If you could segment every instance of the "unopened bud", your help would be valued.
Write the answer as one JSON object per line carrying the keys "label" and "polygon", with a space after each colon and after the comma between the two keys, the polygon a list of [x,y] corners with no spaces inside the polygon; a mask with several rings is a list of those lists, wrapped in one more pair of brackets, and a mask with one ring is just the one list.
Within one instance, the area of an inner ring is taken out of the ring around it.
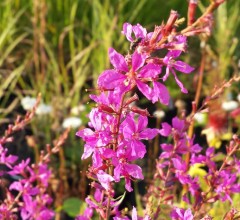
{"label": "unopened bud", "polygon": [[138,100],[139,100],[139,98],[137,94],[134,94],[133,96],[126,100],[128,101],[125,102],[125,106],[127,106]]}
{"label": "unopened bud", "polygon": [[195,19],[195,15],[198,2],[197,0],[191,0],[189,1],[188,10],[188,26],[189,26],[194,23]]}
{"label": "unopened bud", "polygon": [[175,11],[173,10],[172,9],[168,20],[164,28],[165,33],[170,33],[172,30],[175,23],[179,16],[179,14]]}
{"label": "unopened bud", "polygon": [[112,108],[106,105],[102,104],[98,104],[98,109],[104,112],[109,113],[111,114],[116,113]]}
{"label": "unopened bud", "polygon": [[134,106],[130,108],[131,111],[135,113],[137,113],[143,116],[150,116],[150,115],[147,109],[141,109]]}

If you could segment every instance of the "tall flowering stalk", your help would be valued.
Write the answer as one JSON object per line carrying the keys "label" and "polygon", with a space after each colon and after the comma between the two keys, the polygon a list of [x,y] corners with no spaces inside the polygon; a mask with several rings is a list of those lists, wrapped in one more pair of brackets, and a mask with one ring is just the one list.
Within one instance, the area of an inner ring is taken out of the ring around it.
{"label": "tall flowering stalk", "polygon": [[[109,50],[109,59],[114,69],[105,70],[99,77],[97,82],[99,95],[90,95],[90,98],[97,103],[97,107],[92,109],[89,115],[89,127],[77,132],[77,136],[81,137],[85,142],[84,151],[82,160],[92,156],[92,164],[88,171],[88,177],[93,180],[92,185],[96,190],[95,197],[88,197],[86,200],[90,209],[95,209],[100,215],[102,219],[108,219],[111,215],[115,219],[120,219],[125,218],[117,209],[119,202],[114,199],[114,184],[123,179],[125,180],[125,187],[128,192],[132,191],[131,181],[139,180],[143,180],[142,168],[133,163],[138,159],[142,159],[146,152],[146,147],[141,140],[151,140],[159,133],[158,129],[147,128],[149,114],[147,109],[140,109],[132,104],[139,99],[135,90],[140,91],[145,97],[153,103],[160,101],[163,105],[168,105],[170,97],[168,90],[164,84],[170,75],[173,75],[178,85],[183,93],[187,93],[187,90],[177,76],[179,71],[185,74],[191,73],[194,69],[186,63],[180,60],[179,57],[187,48],[187,37],[176,32],[175,27],[178,17],[177,12],[172,11],[166,25],[156,26],[154,31],[149,33],[140,24],[134,25],[128,23],[124,23],[122,32],[131,43],[131,52],[124,56],[111,47]],[[153,52],[164,49],[169,51],[164,57],[153,56]],[[166,72],[162,71],[165,67]]]}
{"label": "tall flowering stalk", "polygon": [[[164,123],[162,130],[147,128],[149,113],[147,109],[141,109],[133,105],[138,99],[136,92],[139,91],[146,98],[153,103],[159,102],[167,106],[171,97],[165,84],[170,75],[173,76],[182,93],[188,92],[178,77],[178,72],[189,74],[195,69],[179,59],[180,55],[187,50],[187,37],[201,33],[210,34],[212,26],[212,13],[223,1],[213,1],[204,14],[196,20],[194,19],[197,1],[189,1],[188,27],[177,33],[176,28],[180,22],[178,12],[171,11],[168,21],[160,26],[155,26],[154,32],[149,32],[139,24],[135,25],[124,23],[122,32],[131,44],[129,53],[125,56],[119,53],[113,48],[109,48],[109,58],[113,68],[105,71],[99,76],[97,83],[98,94],[91,94],[90,98],[98,105],[89,114],[89,127],[77,132],[77,136],[81,137],[85,142],[82,160],[92,156],[92,162],[87,173],[88,177],[93,180],[91,185],[95,190],[94,196],[89,196],[86,200],[88,207],[83,215],[77,219],[91,219],[94,210],[98,212],[101,219],[109,219],[111,215],[115,219],[129,219],[117,209],[123,198],[114,199],[114,185],[124,178],[125,187],[128,192],[133,190],[131,182],[137,180],[143,180],[142,168],[134,163],[138,159],[142,159],[146,152],[146,147],[141,140],[150,140],[160,133],[164,136],[172,135],[175,143],[174,145],[162,144],[164,152],[161,156],[163,160],[170,158],[171,160],[160,163],[161,169],[167,167],[168,172],[164,179],[166,186],[176,179],[182,184],[187,186],[192,195],[196,196],[199,188],[198,179],[188,175],[189,163],[183,162],[183,155],[195,156],[200,154],[201,147],[193,143],[194,138],[189,138],[186,133],[187,126],[183,120],[174,117],[172,126]],[[192,219],[191,209],[185,211],[176,208],[172,215],[172,219]],[[154,52],[162,50],[167,51],[166,55],[161,57],[156,56]],[[134,208],[132,219],[138,219]],[[144,219],[150,219],[150,215],[146,214]],[[186,194],[185,201],[189,202]],[[192,159],[192,165],[196,162]]]}
{"label": "tall flowering stalk", "polygon": [[[2,201],[0,203],[0,220],[16,220],[20,218],[24,220],[30,220],[34,219],[39,220],[52,220],[55,214],[51,207],[53,200],[48,191],[49,184],[52,173],[48,166],[51,155],[59,151],[60,146],[63,144],[68,135],[69,131],[68,129],[56,142],[53,148],[47,147],[47,152],[42,151],[39,160],[35,163],[31,163],[30,157],[20,161],[18,156],[10,154],[5,146],[7,142],[12,142],[13,140],[12,136],[15,132],[24,128],[32,119],[35,113],[40,100],[40,94],[32,110],[32,111],[27,112],[24,118],[18,117],[14,125],[9,125],[3,137],[0,138],[0,165],[5,167],[5,169],[0,171],[0,185],[4,190]],[[4,177],[9,177],[12,181],[9,187],[5,186],[3,181]]]}

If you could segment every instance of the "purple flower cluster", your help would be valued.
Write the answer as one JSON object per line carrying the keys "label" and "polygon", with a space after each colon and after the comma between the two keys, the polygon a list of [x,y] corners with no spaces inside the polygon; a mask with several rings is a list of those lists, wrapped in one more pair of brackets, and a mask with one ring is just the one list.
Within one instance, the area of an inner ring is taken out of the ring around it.
{"label": "purple flower cluster", "polygon": [[[30,165],[30,159],[23,160],[17,164],[18,157],[8,154],[8,150],[1,145],[0,146],[0,164],[6,165],[9,171],[1,171],[1,176],[7,174],[18,180],[15,180],[9,187],[9,191],[6,192],[7,198],[1,203],[0,208],[0,219],[14,219],[15,213],[20,212],[21,217],[23,220],[34,219],[38,220],[47,219],[51,220],[54,216],[54,212],[47,207],[52,204],[52,198],[48,195],[47,191],[48,183],[51,173],[47,166],[47,164],[43,162],[38,162],[40,163],[34,165]],[[13,195],[14,190],[17,195],[15,198]]]}
{"label": "purple flower cluster", "polygon": [[162,129],[160,130],[160,134],[166,137],[171,136],[175,142],[172,144],[160,144],[163,152],[160,156],[160,161],[161,161],[158,165],[159,169],[163,169],[166,167],[171,168],[171,172],[175,174],[175,178],[183,185],[188,185],[190,191],[193,196],[196,194],[199,188],[198,179],[196,178],[192,178],[188,173],[188,166],[187,162],[183,160],[183,155],[190,153],[194,155],[200,152],[203,149],[197,144],[193,144],[193,139],[188,139],[187,133],[188,125],[185,120],[182,120],[176,117],[172,118],[172,126],[167,123],[166,122],[162,123]]}
{"label": "purple flower cluster", "polygon": [[[160,101],[163,105],[168,105],[170,97],[169,93],[164,83],[168,78],[170,73],[172,73],[182,92],[187,93],[186,89],[178,79],[176,71],[178,71],[189,74],[194,69],[184,62],[177,59],[186,47],[186,37],[179,35],[171,35],[168,40],[164,40],[169,29],[163,26],[155,28],[154,32],[149,33],[139,24],[133,26],[128,23],[124,23],[122,32],[133,45],[136,40],[139,42],[134,47],[133,53],[124,56],[111,47],[109,50],[109,59],[114,69],[105,70],[99,77],[97,82],[99,94],[95,95],[90,95],[90,98],[97,103],[97,107],[92,109],[89,115],[89,127],[77,132],[77,136],[81,137],[85,142],[82,160],[92,156],[92,164],[88,171],[88,177],[94,180],[93,185],[97,192],[101,195],[101,199],[97,196],[86,199],[90,209],[95,209],[104,219],[112,215],[117,219],[127,219],[123,216],[120,218],[115,207],[113,184],[125,179],[125,187],[128,192],[132,191],[131,181],[144,179],[141,167],[133,163],[138,159],[142,159],[146,153],[146,147],[142,141],[152,139],[159,133],[158,129],[147,128],[149,114],[147,110],[141,109],[132,105],[138,98],[136,94],[132,96],[133,92],[137,89],[149,100],[153,103]],[[184,174],[184,166],[179,157],[175,157],[175,163],[176,169],[179,169],[179,176],[182,182],[194,185],[196,181],[193,181]],[[152,51],[167,49],[169,52],[162,58],[152,56]],[[183,146],[179,146],[175,153],[184,151]],[[166,74],[163,74],[163,68],[166,68]]]}
{"label": "purple flower cluster", "polygon": [[205,155],[192,155],[191,160],[191,164],[193,165],[197,163],[200,164],[204,164],[208,169],[208,173],[205,177],[206,182],[207,184],[215,193],[214,197],[210,198],[208,198],[209,202],[211,201],[212,202],[217,200],[221,200],[223,202],[227,200],[232,204],[232,200],[231,195],[235,193],[239,193],[240,191],[240,183],[238,183],[239,172],[240,168],[240,160],[235,157],[234,160],[231,160],[227,161],[225,157],[225,164],[224,162],[220,168],[219,169],[215,161],[215,158],[217,154],[214,152],[216,150],[212,147],[209,148],[208,148]]}
{"label": "purple flower cluster", "polygon": [[[214,147],[209,147],[205,153],[202,153],[203,149],[198,144],[194,144],[194,138],[190,139],[186,132],[189,126],[188,122],[176,117],[172,119],[172,126],[165,122],[162,125],[160,132],[161,135],[167,137],[172,137],[173,141],[173,144],[161,144],[162,151],[157,164],[157,168],[160,174],[159,178],[164,181],[167,188],[173,185],[178,181],[182,186],[187,188],[191,194],[192,199],[189,199],[188,191],[187,190],[183,196],[183,200],[193,207],[194,211],[200,210],[205,203],[212,203],[219,200],[223,202],[227,200],[232,204],[232,195],[240,192],[240,185],[238,182],[240,161],[235,157],[231,158],[232,154],[239,148],[239,144],[233,144],[233,141],[227,149],[227,155],[220,168],[215,159],[216,155]],[[189,175],[189,167],[193,167],[197,164],[201,164],[208,172],[203,178],[207,187],[207,190],[200,187],[200,182],[198,177],[193,177]],[[175,219],[188,220],[194,219],[190,209],[186,210],[176,208],[172,213],[172,218]],[[187,154],[191,155],[189,161],[185,160]],[[170,171],[172,175],[167,175]]]}

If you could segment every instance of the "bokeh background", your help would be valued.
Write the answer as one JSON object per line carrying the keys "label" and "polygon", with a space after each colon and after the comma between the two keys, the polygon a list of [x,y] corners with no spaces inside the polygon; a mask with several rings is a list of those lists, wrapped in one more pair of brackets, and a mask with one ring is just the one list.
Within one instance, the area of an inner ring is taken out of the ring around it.
{"label": "bokeh background", "polygon": [[[14,141],[10,146],[11,150],[22,158],[29,156],[34,160],[38,160],[40,150],[44,150],[47,143],[52,144],[57,137],[71,124],[71,129],[68,139],[59,154],[54,157],[51,164],[54,175],[51,182],[51,191],[55,198],[54,206],[58,214],[57,219],[74,217],[80,209],[84,209],[83,202],[85,197],[89,192],[89,186],[85,174],[89,161],[81,161],[81,155],[83,151],[83,142],[74,136],[77,130],[87,126],[87,114],[93,106],[85,89],[94,89],[98,75],[104,70],[110,67],[108,56],[108,48],[112,47],[125,55],[129,49],[129,43],[121,33],[123,23],[128,22],[134,24],[139,23],[150,31],[156,26],[167,20],[171,10],[179,11],[180,17],[186,18],[188,4],[188,0],[62,0],[0,0],[0,132],[2,133],[9,123],[13,122],[17,115],[24,115],[34,103],[38,93],[42,95],[41,106],[31,123],[23,130],[15,134]],[[239,43],[240,37],[240,0],[230,0],[218,9],[214,15],[214,25],[211,36],[202,35],[190,39],[187,53],[181,58],[197,69],[189,76],[179,76],[189,91],[188,95],[181,94],[173,79],[168,80],[167,86],[172,96],[171,104],[167,108],[159,105],[151,107],[150,112],[160,111],[159,118],[151,119],[151,126],[158,126],[161,120],[168,121],[173,116],[184,110],[189,114],[191,110],[191,102],[195,96],[200,62],[204,48],[206,59],[204,70],[204,78],[201,95],[201,100],[209,94],[215,86],[235,75],[239,75],[240,63],[240,48]],[[204,144],[210,141],[204,136],[200,135],[202,130],[214,122],[214,126],[221,131],[222,127],[227,128],[226,136],[215,134],[211,144],[220,148],[224,140],[228,140],[232,132],[239,132],[239,118],[232,120],[228,112],[220,107],[222,102],[231,101],[239,102],[239,84],[234,84],[231,88],[227,89],[218,102],[213,104],[215,111],[211,119],[207,118],[197,124],[196,130],[199,135],[199,141]],[[146,161],[142,164],[149,179],[152,178],[148,171],[154,170],[154,157],[159,154],[158,145],[148,155]],[[209,1],[200,1],[196,17],[200,15]],[[149,105],[143,100],[138,104],[143,107]],[[179,31],[186,26],[186,21],[179,26]],[[220,119],[215,115],[221,115]],[[120,193],[124,189],[118,189]]]}

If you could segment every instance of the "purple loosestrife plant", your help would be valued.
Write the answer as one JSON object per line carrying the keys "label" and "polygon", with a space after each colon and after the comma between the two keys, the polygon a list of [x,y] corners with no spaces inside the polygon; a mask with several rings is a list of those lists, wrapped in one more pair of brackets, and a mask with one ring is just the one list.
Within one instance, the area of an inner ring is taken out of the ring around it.
{"label": "purple loosestrife plant", "polygon": [[[89,127],[77,132],[77,136],[81,137],[85,142],[82,160],[92,156],[92,162],[87,173],[88,177],[93,180],[91,185],[95,190],[94,197],[89,195],[86,201],[88,207],[82,216],[76,219],[92,219],[94,209],[99,215],[101,219],[129,219],[118,208],[124,196],[115,199],[114,185],[122,179],[125,181],[125,189],[129,192],[133,190],[132,181],[144,179],[141,167],[135,164],[136,160],[143,158],[146,153],[146,147],[142,140],[150,140],[159,134],[166,137],[172,137],[173,144],[161,144],[162,152],[157,164],[157,173],[154,178],[159,178],[162,183],[161,187],[158,187],[159,197],[158,204],[173,204],[175,197],[168,192],[178,183],[183,186],[183,200],[191,207],[186,210],[175,207],[171,215],[172,219],[192,220],[198,213],[203,205],[209,202],[231,200],[231,194],[239,192],[236,170],[239,170],[239,161],[235,158],[234,163],[228,165],[229,153],[220,170],[214,161],[212,148],[208,149],[205,155],[201,153],[203,148],[194,142],[194,137],[189,137],[187,131],[192,120],[173,118],[171,126],[167,123],[162,123],[162,130],[147,128],[149,113],[147,109],[141,109],[133,105],[138,98],[135,92],[140,91],[152,104],[159,102],[167,106],[171,97],[165,84],[171,73],[183,94],[188,92],[178,77],[178,71],[188,75],[195,69],[179,59],[180,55],[187,50],[187,37],[201,33],[210,34],[212,26],[212,13],[223,1],[214,1],[207,10],[198,20],[194,21],[194,15],[197,2],[189,1],[189,26],[180,32],[175,31],[178,24],[178,12],[172,11],[166,24],[156,26],[153,32],[149,32],[139,24],[135,25],[124,23],[122,32],[131,44],[129,53],[125,56],[119,53],[113,48],[109,48],[109,58],[113,68],[102,72],[97,81],[97,87],[98,94],[91,94],[90,98],[97,103],[97,107],[92,109],[89,115]],[[204,177],[209,188],[207,192],[202,191],[199,178],[189,175],[189,166],[194,166],[197,162],[206,166],[210,173]],[[144,219],[155,219],[161,211],[161,207],[154,213],[150,206],[152,202],[148,202]],[[156,56],[154,52],[162,50],[167,51],[166,55],[161,57]],[[139,219],[135,208],[133,208],[132,219]],[[212,217],[206,216],[201,219],[208,219]],[[234,153],[239,149],[235,147]]]}
{"label": "purple loosestrife plant", "polygon": [[[50,206],[52,202],[52,198],[48,195],[47,190],[49,180],[51,175],[51,171],[49,169],[47,165],[47,160],[42,160],[38,163],[30,165],[30,159],[23,160],[17,163],[18,157],[7,153],[7,148],[5,148],[0,145],[0,149],[1,157],[0,163],[7,166],[8,170],[1,172],[1,176],[6,175],[10,175],[14,179],[18,179],[10,185],[8,191],[6,188],[6,196],[5,200],[1,203],[0,208],[0,216],[2,220],[15,219],[16,217],[16,213],[20,212],[21,219],[25,220],[34,219],[39,220],[43,219],[47,219],[51,220],[54,216],[53,210],[49,209],[49,204]],[[17,195],[15,198],[13,195],[14,190]]]}
{"label": "purple loosestrife plant", "polygon": [[48,192],[49,183],[52,173],[48,166],[51,154],[58,152],[60,147],[64,142],[67,137],[69,130],[66,130],[60,138],[56,142],[52,149],[47,145],[47,152],[42,151],[39,160],[31,165],[30,158],[20,161],[19,160],[18,156],[12,155],[8,153],[8,149],[4,145],[8,142],[14,141],[13,140],[12,136],[14,132],[24,128],[24,127],[33,117],[40,99],[40,97],[30,113],[28,111],[22,120],[19,116],[13,125],[9,125],[7,131],[6,129],[5,134],[0,140],[0,165],[7,168],[0,172],[1,181],[0,179],[1,188],[3,185],[2,177],[10,176],[13,181],[8,188],[4,188],[5,199],[0,203],[0,220],[13,220],[18,219],[18,214],[22,220],[51,220],[54,218],[55,214],[51,207],[53,200]]}
{"label": "purple loosestrife plant", "polygon": [[[86,201],[90,208],[94,209],[98,212],[102,219],[108,219],[112,215],[116,219],[126,219],[126,217],[120,215],[116,210],[117,202],[114,198],[114,194],[113,185],[123,179],[125,180],[125,187],[128,192],[133,190],[130,182],[144,179],[141,167],[133,163],[138,159],[142,159],[146,153],[146,147],[142,140],[152,140],[160,131],[156,129],[147,128],[149,114],[147,110],[140,109],[132,104],[139,98],[133,92],[137,89],[149,100],[153,103],[159,101],[166,106],[169,103],[170,95],[164,83],[169,76],[170,72],[173,74],[177,83],[180,87],[182,92],[187,93],[187,91],[177,77],[176,71],[180,71],[184,73],[189,73],[193,71],[192,67],[182,61],[175,61],[185,49],[187,45],[186,37],[175,32],[174,24],[178,17],[177,12],[172,12],[167,24],[155,28],[154,32],[147,33],[146,29],[139,24],[135,25],[124,23],[122,32],[132,44],[138,38],[138,44],[134,46],[134,51],[125,56],[119,53],[114,48],[109,48],[109,59],[114,68],[109,70],[105,70],[99,77],[97,82],[99,94],[89,96],[97,103],[97,107],[92,110],[89,115],[89,127],[77,132],[77,136],[81,137],[85,142],[84,151],[82,160],[92,156],[92,164],[89,169],[87,174],[93,181],[92,186],[98,191],[102,198],[89,197]],[[183,182],[190,185],[194,189],[196,188],[194,180],[188,177],[186,173],[187,171],[178,156],[175,159],[175,166],[180,170],[179,177]],[[169,51],[165,57],[153,57],[152,52],[166,48]],[[180,135],[183,123],[174,118],[177,121],[174,126],[179,129]],[[184,151],[184,146],[180,146],[176,154]],[[166,67],[166,74],[163,74],[163,67]],[[148,218],[147,214],[144,219]]]}
{"label": "purple loosestrife plant", "polygon": [[[210,147],[204,152],[203,148],[194,142],[194,135],[187,135],[193,119],[193,115],[188,118],[184,117],[180,118],[174,117],[171,124],[164,122],[161,129],[148,128],[148,117],[151,117],[147,109],[142,109],[134,105],[138,100],[137,92],[139,92],[153,104],[159,102],[164,105],[169,105],[170,96],[166,84],[169,77],[173,76],[182,93],[188,93],[187,89],[179,79],[178,72],[188,75],[195,69],[179,59],[187,47],[187,37],[202,33],[209,35],[213,24],[212,12],[226,0],[217,0],[213,1],[202,16],[195,21],[194,17],[197,4],[197,0],[189,0],[188,26],[180,32],[176,30],[180,23],[179,16],[176,11],[172,11],[166,23],[155,27],[154,32],[149,32],[139,24],[133,25],[125,22],[122,32],[130,43],[130,49],[127,55],[120,54],[114,48],[110,48],[108,53],[112,68],[102,72],[97,81],[97,94],[91,94],[90,98],[96,103],[96,107],[92,109],[88,116],[89,120],[88,127],[78,131],[76,135],[82,138],[85,143],[82,159],[93,158],[86,175],[92,180],[93,196],[89,195],[86,199],[87,206],[83,214],[77,216],[75,220],[87,220],[94,219],[97,213],[100,219],[128,220],[129,216],[119,208],[126,193],[116,199],[114,188],[119,182],[123,180],[126,191],[131,192],[133,188],[132,182],[144,179],[141,167],[135,163],[138,159],[143,159],[147,151],[144,141],[151,140],[158,135],[169,138],[173,142],[160,144],[162,152],[156,162],[156,172],[153,179],[158,185],[150,185],[146,198],[146,209],[143,217],[138,216],[136,208],[133,206],[131,214],[131,220],[146,220],[157,219],[162,214],[163,204],[171,207],[168,217],[174,220],[192,220],[197,219],[206,220],[212,218],[204,213],[204,207],[217,201],[228,201],[232,203],[232,195],[240,192],[240,186],[238,182],[240,167],[240,161],[235,154],[240,148],[240,139],[235,135],[226,149],[226,156],[221,164],[215,161],[216,153],[214,148]],[[10,125],[4,137],[0,139],[0,164],[5,165],[7,170],[0,172],[0,176],[9,175],[15,180],[5,192],[5,200],[0,203],[0,219],[7,220],[17,219],[17,213],[24,220],[37,219],[53,219],[55,214],[49,207],[52,205],[53,200],[47,192],[49,181],[52,174],[48,166],[51,154],[57,152],[67,135],[65,133],[53,149],[47,148],[47,153],[42,152],[39,161],[32,165],[29,158],[19,162],[18,157],[8,153],[5,143],[12,140],[10,136],[13,132],[22,128],[32,117],[36,109],[36,105],[33,111],[28,113],[23,120],[17,119],[15,125]],[[208,171],[203,178],[207,187],[203,188],[199,177],[190,174],[190,168],[200,164]],[[174,203],[177,202],[177,196],[172,193],[178,187],[183,189],[179,194],[184,202],[184,208],[175,207]],[[225,215],[224,220],[233,219],[237,212],[234,208]],[[153,196],[158,198],[156,209],[153,209]],[[216,94],[209,99],[216,98]],[[165,54],[160,57],[156,54]]]}
{"label": "purple loosestrife plant", "polygon": [[[162,152],[157,162],[157,170],[154,177],[155,181],[158,181],[158,187],[151,186],[147,195],[148,202],[147,209],[149,214],[155,212],[155,216],[161,210],[153,210],[152,195],[156,195],[160,202],[157,204],[172,204],[176,201],[176,197],[172,195],[175,187],[180,184],[182,188],[188,190],[183,190],[182,200],[186,202],[191,207],[186,210],[175,207],[173,210],[171,215],[172,219],[180,220],[203,219],[211,219],[211,217],[203,217],[203,214],[206,207],[217,201],[224,202],[227,200],[232,204],[232,196],[235,194],[240,192],[240,184],[238,180],[239,176],[239,167],[240,161],[235,154],[240,148],[240,140],[235,134],[229,145],[226,149],[227,153],[221,165],[214,160],[217,155],[214,148],[210,147],[204,152],[201,146],[197,144],[194,144],[194,139],[189,138],[187,132],[186,132],[192,119],[193,118],[182,120],[175,117],[172,121],[172,126],[165,122],[161,124],[163,128],[158,131],[163,136],[172,138],[174,144],[161,144]],[[193,167],[197,164],[200,165],[208,171],[202,178],[202,182],[200,182],[200,178],[189,175],[189,167]],[[187,152],[191,154],[189,166],[185,159]],[[206,187],[203,188],[203,180]]]}

